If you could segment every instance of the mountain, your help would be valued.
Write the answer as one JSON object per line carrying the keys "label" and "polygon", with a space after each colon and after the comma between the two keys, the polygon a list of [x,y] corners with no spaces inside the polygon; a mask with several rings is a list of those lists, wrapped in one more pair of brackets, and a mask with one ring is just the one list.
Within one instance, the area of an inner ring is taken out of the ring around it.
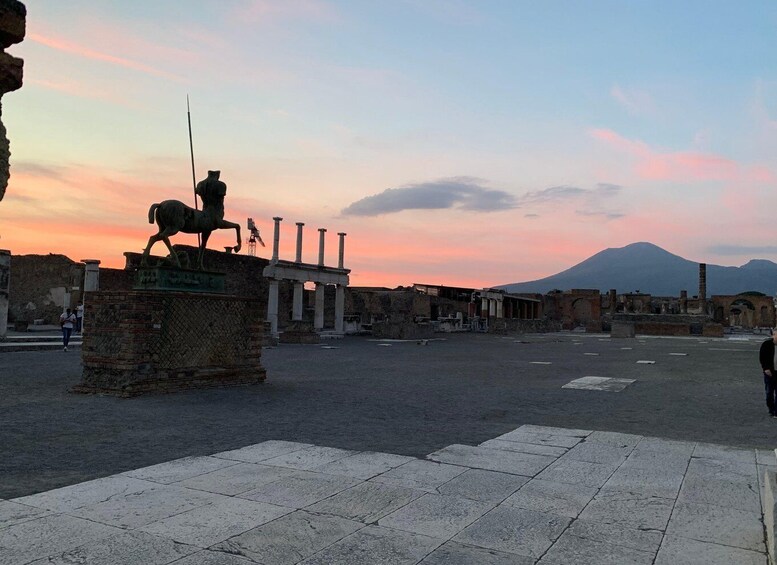
{"label": "mountain", "polygon": [[[671,253],[651,243],[641,242],[618,248],[606,249],[562,272],[539,280],[501,285],[496,287],[510,292],[519,293],[531,292],[544,293],[554,289],[598,289],[604,292],[614,287],[619,293],[639,291],[659,296],[679,296],[680,290],[687,290],[689,297],[699,294],[699,264]],[[757,258],[740,267],[729,267],[707,264],[707,296],[716,295],[736,294],[747,291],[757,291],[770,295],[777,293],[777,263]]]}

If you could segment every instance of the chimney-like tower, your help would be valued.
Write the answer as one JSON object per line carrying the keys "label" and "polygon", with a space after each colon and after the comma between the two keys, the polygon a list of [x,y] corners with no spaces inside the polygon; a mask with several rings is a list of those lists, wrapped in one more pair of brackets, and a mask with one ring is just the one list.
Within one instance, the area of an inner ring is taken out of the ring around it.
{"label": "chimney-like tower", "polygon": [[699,291],[698,295],[700,301],[706,301],[706,263],[699,263]]}

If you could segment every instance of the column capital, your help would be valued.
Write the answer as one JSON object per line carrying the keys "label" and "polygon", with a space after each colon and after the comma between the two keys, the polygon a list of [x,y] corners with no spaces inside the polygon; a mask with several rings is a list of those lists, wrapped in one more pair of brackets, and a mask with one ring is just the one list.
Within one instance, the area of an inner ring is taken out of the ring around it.
{"label": "column capital", "polygon": [[304,222],[296,222],[296,225],[299,226],[303,226],[305,225]]}
{"label": "column capital", "polygon": [[283,220],[283,218],[281,217],[276,217],[278,216],[274,217],[273,216],[273,220],[277,222],[279,222]]}
{"label": "column capital", "polygon": [[318,228],[318,231],[321,232],[327,232],[327,229],[325,228]]}

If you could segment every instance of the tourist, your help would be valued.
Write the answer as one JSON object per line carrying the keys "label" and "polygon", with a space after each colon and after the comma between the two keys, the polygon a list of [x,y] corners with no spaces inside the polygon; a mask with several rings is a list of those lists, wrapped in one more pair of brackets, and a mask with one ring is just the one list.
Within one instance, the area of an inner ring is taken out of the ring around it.
{"label": "tourist", "polygon": [[775,369],[775,357],[777,354],[777,349],[775,346],[777,343],[777,327],[772,332],[772,337],[761,344],[759,355],[760,363],[763,370],[766,399],[766,403],[770,414],[773,418],[777,418],[777,405],[774,400],[777,396],[777,373]]}
{"label": "tourist", "polygon": [[78,305],[76,309],[76,333],[80,334],[82,331],[83,318],[84,308],[82,300]]}
{"label": "tourist", "polygon": [[72,331],[77,320],[76,315],[72,312],[70,308],[67,308],[65,313],[60,316],[60,323],[62,331],[64,351],[68,351],[68,345]]}

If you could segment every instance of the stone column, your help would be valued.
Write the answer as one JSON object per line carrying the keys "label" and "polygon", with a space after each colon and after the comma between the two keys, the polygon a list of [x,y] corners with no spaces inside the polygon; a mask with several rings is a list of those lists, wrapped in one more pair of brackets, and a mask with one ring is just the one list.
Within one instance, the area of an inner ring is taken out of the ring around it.
{"label": "stone column", "polygon": [[303,307],[304,287],[304,283],[295,281],[293,289],[293,297],[292,320],[295,321],[301,321],[303,318]]}
{"label": "stone column", "polygon": [[280,217],[273,217],[274,225],[273,248],[272,261],[277,262],[279,258],[279,250],[280,228],[280,222],[284,219]]}
{"label": "stone column", "polygon": [[503,300],[496,299],[495,301],[495,305],[496,311],[495,310],[496,318],[502,318],[504,317]]}
{"label": "stone column", "polygon": [[[303,229],[304,223],[300,222],[296,222],[297,230],[296,253],[296,257],[295,261],[298,263],[302,263],[302,243]],[[296,286],[295,288],[295,296],[296,294]]]}
{"label": "stone column", "polygon": [[488,299],[489,307],[488,305],[489,317],[496,317],[496,301],[493,299]]}
{"label": "stone column", "polygon": [[324,317],[325,295],[325,284],[321,283],[316,283],[315,290],[314,330],[322,330],[324,327]]}
{"label": "stone column", "polygon": [[687,294],[687,290],[681,290],[680,293],[680,311],[683,315],[688,313]]}
{"label": "stone column", "polygon": [[10,271],[11,251],[0,249],[0,341],[6,339],[7,333],[7,327],[9,304],[10,276]]}
{"label": "stone column", "polygon": [[339,240],[339,251],[338,268],[343,270],[344,266],[344,239],[347,234],[343,232],[338,232]]}
{"label": "stone column", "polygon": [[344,285],[336,285],[335,306],[335,332],[340,334],[344,333]]}
{"label": "stone column", "polygon": [[99,270],[100,260],[94,259],[82,259],[81,262],[85,263],[85,269],[84,284],[83,288],[85,293],[99,290]]}
{"label": "stone column", "polygon": [[706,263],[699,263],[699,302],[702,315],[706,315]]}
{"label": "stone column", "polygon": [[270,323],[272,335],[277,337],[278,333],[278,313],[279,291],[279,281],[277,280],[271,279],[269,283],[267,318]]}
{"label": "stone column", "polygon": [[609,313],[613,316],[616,312],[616,308],[617,294],[616,289],[609,289]]}
{"label": "stone column", "polygon": [[481,297],[481,303],[480,318],[484,318],[489,316],[489,302],[488,298],[484,297]]}
{"label": "stone column", "polygon": [[325,244],[325,234],[327,230],[324,228],[319,228],[318,230],[320,235],[319,240],[319,251],[318,266],[325,266],[325,256],[324,252]]}

